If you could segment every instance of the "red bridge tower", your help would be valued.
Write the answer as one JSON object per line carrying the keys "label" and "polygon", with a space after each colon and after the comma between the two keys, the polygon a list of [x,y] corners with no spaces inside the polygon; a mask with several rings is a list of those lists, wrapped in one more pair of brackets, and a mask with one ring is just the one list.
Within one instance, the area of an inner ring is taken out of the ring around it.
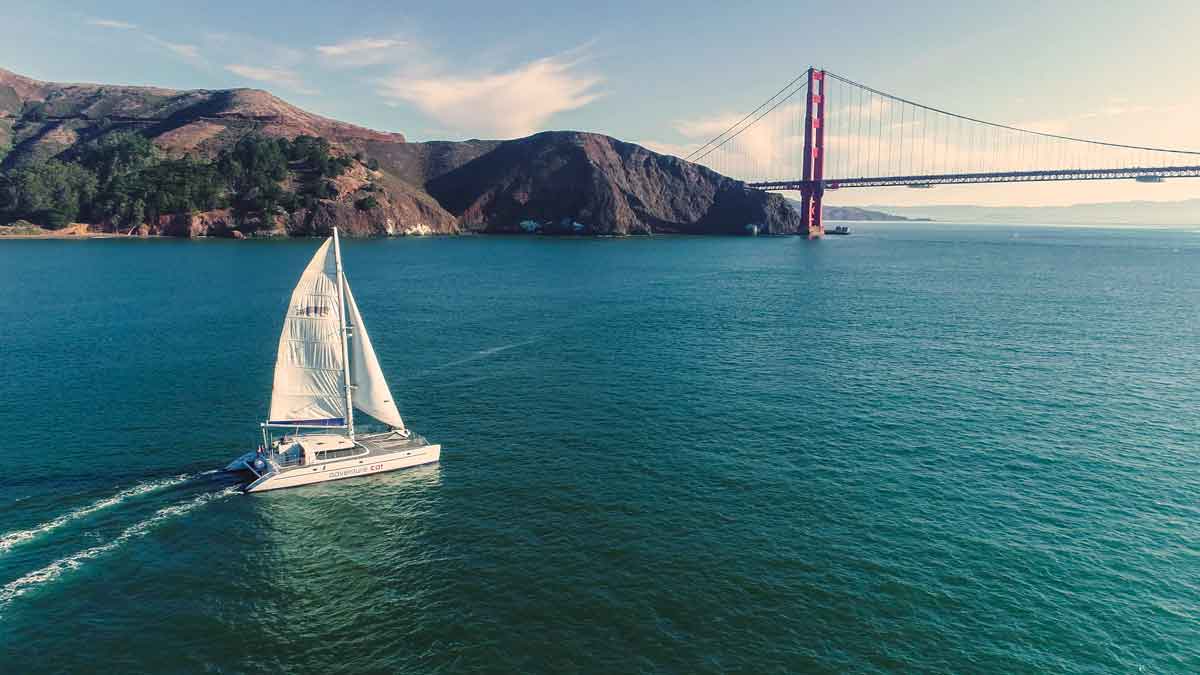
{"label": "red bridge tower", "polygon": [[810,67],[807,73],[808,82],[805,121],[802,179],[802,233],[811,238],[816,238],[824,235],[822,212],[824,157],[825,72]]}

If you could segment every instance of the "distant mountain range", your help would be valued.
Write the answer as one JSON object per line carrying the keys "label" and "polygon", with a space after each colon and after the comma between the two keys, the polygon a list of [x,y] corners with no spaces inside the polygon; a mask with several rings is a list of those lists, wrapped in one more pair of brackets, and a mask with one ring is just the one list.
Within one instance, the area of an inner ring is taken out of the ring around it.
{"label": "distant mountain range", "polygon": [[911,218],[925,218],[943,222],[973,223],[1045,224],[1132,225],[1188,226],[1200,225],[1200,198],[1182,201],[1164,202],[1137,201],[1102,203],[1089,203],[1066,206],[1044,207],[992,207],[968,205],[902,206],[875,206],[867,207]]}
{"label": "distant mountain range", "polygon": [[[930,218],[923,217],[911,218],[894,214],[886,207],[882,207],[878,210],[855,207],[833,206],[825,205],[823,211],[824,220],[861,221],[895,221],[930,220]],[[788,198],[788,201],[797,212],[801,211],[802,204],[800,200]]]}

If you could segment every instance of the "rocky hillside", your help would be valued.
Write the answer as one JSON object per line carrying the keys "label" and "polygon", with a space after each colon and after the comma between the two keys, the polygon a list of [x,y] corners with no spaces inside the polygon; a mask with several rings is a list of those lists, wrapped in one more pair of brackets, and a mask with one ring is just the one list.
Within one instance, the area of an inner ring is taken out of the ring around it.
{"label": "rocky hillside", "polygon": [[[334,151],[355,161],[319,201],[261,218],[254,228],[297,235],[321,234],[335,225],[353,236],[472,232],[519,232],[616,234],[669,232],[741,234],[756,225],[759,232],[794,233],[800,222],[783,198],[746,189],[742,184],[701,167],[601,135],[575,132],[548,132],[517,140],[407,143],[402,134],[380,132],[318,116],[291,105],[265,91],[251,89],[183,91],[149,87],[41,82],[0,69],[0,169],[9,171],[53,158],[70,162],[109,135],[123,131],[144,135],[168,157],[215,158],[249,136],[289,138],[312,136],[326,139]],[[147,224],[143,231],[176,235],[229,234],[242,228],[236,217],[220,209],[210,213],[173,214]],[[370,191],[374,206],[363,209],[364,191]]]}
{"label": "rocky hillside", "polygon": [[80,143],[119,129],[138,131],[152,138],[163,149],[180,154],[191,152],[211,156],[248,133],[291,138],[299,135],[320,136],[341,147],[356,147],[371,143],[404,143],[403,134],[380,132],[322,117],[297,108],[263,90],[249,89],[183,91],[151,87],[41,82],[0,69],[0,146],[12,145],[6,164],[57,155]]}
{"label": "rocky hillside", "polygon": [[764,232],[793,233],[799,226],[799,217],[779,196],[746,189],[742,184],[701,166],[602,135],[577,132],[543,132],[530,137],[501,143],[488,153],[428,181],[427,190],[469,230],[488,232],[526,232],[612,234],[690,233],[742,234],[755,224]]}

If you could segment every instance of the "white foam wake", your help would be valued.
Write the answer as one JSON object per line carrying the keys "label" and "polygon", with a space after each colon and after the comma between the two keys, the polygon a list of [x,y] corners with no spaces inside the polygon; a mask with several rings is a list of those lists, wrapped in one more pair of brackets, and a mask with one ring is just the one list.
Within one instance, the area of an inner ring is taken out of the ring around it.
{"label": "white foam wake", "polygon": [[88,561],[119,547],[131,539],[145,534],[156,526],[167,520],[187,513],[198,507],[215,500],[225,498],[241,491],[236,485],[222,490],[200,495],[188,501],[162,508],[146,519],[131,526],[109,541],[62,558],[6,584],[0,590],[0,608],[6,605],[13,599],[44,583],[54,580],[66,572],[80,568]]}
{"label": "white foam wake", "polygon": [[30,529],[11,532],[0,536],[0,554],[23,542],[61,527],[73,521],[118,504],[131,498],[180,483],[192,477],[186,473],[174,477],[141,483],[102,499],[64,514]]}
{"label": "white foam wake", "polygon": [[480,350],[469,356],[437,366],[428,369],[418,374],[418,376],[476,361],[500,353],[537,342],[541,338],[534,338],[510,344]]}

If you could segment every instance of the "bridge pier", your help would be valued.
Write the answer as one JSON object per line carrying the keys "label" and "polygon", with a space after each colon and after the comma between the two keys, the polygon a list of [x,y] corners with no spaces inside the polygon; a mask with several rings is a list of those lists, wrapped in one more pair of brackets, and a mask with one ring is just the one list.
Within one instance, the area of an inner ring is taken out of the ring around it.
{"label": "bridge pier", "polygon": [[824,236],[822,200],[823,202],[823,187],[819,185],[813,187],[808,187],[801,190],[802,196],[802,203],[801,216],[802,222],[800,234],[813,238],[818,238]]}

